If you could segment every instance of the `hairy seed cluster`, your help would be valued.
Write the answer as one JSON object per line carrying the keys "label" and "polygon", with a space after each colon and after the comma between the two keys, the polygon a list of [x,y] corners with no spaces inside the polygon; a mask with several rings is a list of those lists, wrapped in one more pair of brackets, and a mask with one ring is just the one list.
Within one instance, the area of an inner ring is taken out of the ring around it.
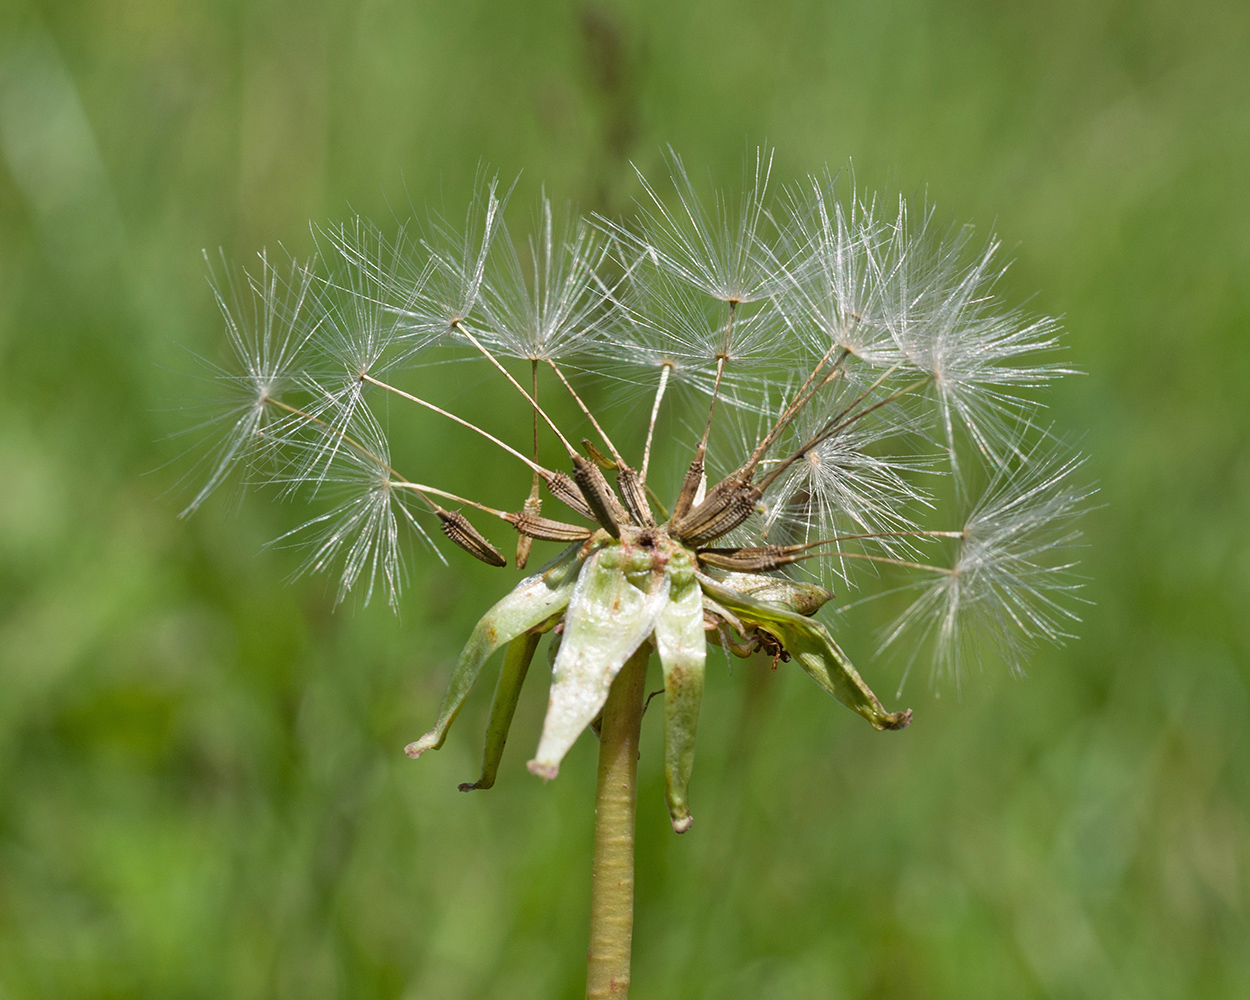
{"label": "hairy seed cluster", "polygon": [[[390,234],[362,219],[317,231],[314,258],[277,264],[263,253],[255,269],[214,268],[213,281],[233,356],[230,368],[212,371],[229,398],[205,425],[213,438],[190,513],[238,469],[244,482],[316,497],[321,507],[292,537],[307,544],[306,569],[339,573],[339,599],[359,588],[366,601],[378,587],[398,600],[408,536],[438,552],[433,524],[456,546],[492,566],[525,565],[535,540],[562,543],[566,553],[518,587],[507,615],[561,636],[565,670],[583,701],[551,747],[593,720],[601,675],[590,685],[583,658],[602,674],[649,640],[689,671],[692,629],[733,653],[793,657],[843,701],[886,728],[901,721],[882,709],[862,682],[810,617],[833,590],[912,591],[913,598],[882,638],[913,661],[926,649],[937,673],[991,650],[1017,670],[1037,641],[1062,641],[1075,623],[1074,520],[1090,491],[1072,481],[1082,461],[1042,418],[1045,387],[1067,370],[1055,361],[1057,325],[1003,304],[995,287],[1003,272],[998,241],[976,242],[969,227],[940,227],[931,208],[861,194],[851,178],[820,174],[776,191],[770,154],[758,152],[738,193],[702,195],[674,153],[667,187],[641,178],[644,194],[633,219],[563,217],[542,197],[531,236],[518,241],[504,218],[508,194],[484,179],[462,225],[437,217]],[[395,421],[407,406],[445,424],[446,432],[486,438],[533,474],[529,496],[458,497],[439,484],[438,469],[400,471],[393,463],[381,408]],[[505,441],[442,400],[414,390],[411,373],[435,359],[476,364],[517,400],[518,425]],[[618,619],[613,649],[593,651],[594,609],[607,593],[641,610]],[[552,393],[569,396],[584,416],[588,437],[572,442],[543,407]],[[514,561],[481,525],[503,520],[519,535]],[[619,395],[609,427],[587,403]],[[554,773],[562,750],[539,754],[539,773]],[[539,461],[554,440],[563,459]]]}

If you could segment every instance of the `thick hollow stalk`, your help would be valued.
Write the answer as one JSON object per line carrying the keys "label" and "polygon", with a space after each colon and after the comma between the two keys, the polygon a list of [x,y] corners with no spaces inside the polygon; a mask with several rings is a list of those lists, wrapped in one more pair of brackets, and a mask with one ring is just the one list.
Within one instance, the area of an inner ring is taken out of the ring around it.
{"label": "thick hollow stalk", "polygon": [[587,999],[628,997],[633,916],[636,779],[638,752],[649,645],[645,644],[629,659],[614,680],[602,714],[598,773],[587,989]]}

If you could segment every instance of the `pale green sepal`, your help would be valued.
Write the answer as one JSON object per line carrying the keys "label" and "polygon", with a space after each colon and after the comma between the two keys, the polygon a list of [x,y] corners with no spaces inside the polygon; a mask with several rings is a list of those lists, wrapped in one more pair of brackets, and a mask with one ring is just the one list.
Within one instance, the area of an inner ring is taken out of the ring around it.
{"label": "pale green sepal", "polygon": [[535,758],[527,764],[531,772],[546,779],[555,778],[563,756],[603,707],[613,680],[624,664],[653,631],[658,617],[669,597],[668,575],[652,571],[650,556],[636,550],[629,554],[619,546],[609,546],[592,555],[582,568],[568,606],[543,731]]}
{"label": "pale green sepal", "polygon": [[704,592],[738,616],[746,625],[759,627],[776,637],[786,652],[825,690],[841,703],[865,718],[877,729],[902,729],[911,722],[911,710],[889,714],[821,624],[777,606],[753,599],[726,587],[701,573],[699,579]]}
{"label": "pale green sepal", "polygon": [[486,659],[497,649],[528,630],[543,623],[566,606],[574,589],[582,559],[581,552],[584,543],[576,543],[537,573],[525,579],[511,592],[490,609],[476,625],[458,660],[434,727],[404,749],[408,756],[415,758],[427,751],[441,746],[453,721],[460,710]]}
{"label": "pale green sepal", "polygon": [[484,749],[481,775],[476,782],[460,784],[459,791],[466,791],[491,788],[495,781],[508,734],[518,701],[521,689],[542,634],[532,629],[510,641],[493,696]]}
{"label": "pale green sepal", "polygon": [[831,592],[814,584],[749,573],[730,572],[719,578],[718,582],[731,589],[760,601],[779,606],[809,618],[834,596]]}
{"label": "pale green sepal", "polygon": [[692,556],[680,549],[670,560],[670,594],[655,627],[656,644],[663,670],[665,694],[665,759],[666,795],[671,821],[676,832],[685,833],[692,824],[687,795],[694,757],[696,732],[703,691],[707,647],[703,625],[703,596],[695,575]]}

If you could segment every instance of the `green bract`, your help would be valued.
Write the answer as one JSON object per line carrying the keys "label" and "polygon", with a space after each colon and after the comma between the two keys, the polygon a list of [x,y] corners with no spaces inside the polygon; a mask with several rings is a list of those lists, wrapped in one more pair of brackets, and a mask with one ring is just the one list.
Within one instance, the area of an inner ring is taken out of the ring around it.
{"label": "green bract", "polygon": [[720,573],[717,578],[698,570],[697,554],[660,527],[619,526],[619,539],[600,529],[524,580],[479,621],[457,664],[433,729],[405,749],[412,758],[440,746],[488,657],[502,645],[509,645],[490,712],[481,778],[460,786],[464,791],[493,785],[521,686],[542,633],[554,630],[559,636],[549,703],[538,750],[528,769],[543,778],[554,778],[568,749],[601,712],[614,679],[626,661],[648,642],[658,651],[664,675],[666,796],[674,830],[684,833],[693,822],[686,799],[704,683],[707,636],[741,657],[760,649],[782,660],[794,659],[827,693],[880,729],[901,729],[910,723],[911,711],[887,713],[823,626],[809,618],[830,596],[822,588],[751,573]]}

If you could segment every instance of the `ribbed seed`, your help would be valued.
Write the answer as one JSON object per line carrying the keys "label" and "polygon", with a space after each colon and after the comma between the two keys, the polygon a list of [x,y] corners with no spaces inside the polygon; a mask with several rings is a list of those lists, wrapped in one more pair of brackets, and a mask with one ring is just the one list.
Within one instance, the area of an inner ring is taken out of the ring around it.
{"label": "ribbed seed", "polygon": [[710,491],[704,501],[682,518],[673,520],[670,526],[672,532],[688,545],[698,546],[722,536],[748,520],[762,494],[758,488],[733,478],[723,480]]}
{"label": "ribbed seed", "polygon": [[621,498],[635,523],[643,527],[654,527],[655,521],[645,495],[645,490],[636,471],[627,466],[621,465],[618,470],[617,483]]}
{"label": "ribbed seed", "polygon": [[582,540],[589,537],[594,531],[588,527],[568,524],[527,512],[507,515],[507,520],[524,536],[536,539],[568,542]]}
{"label": "ribbed seed", "polygon": [[508,565],[506,558],[458,512],[442,510],[437,513],[442,525],[443,530],[449,539],[476,558],[492,566],[501,567]]}
{"label": "ribbed seed", "polygon": [[800,557],[783,546],[768,545],[752,547],[703,549],[697,552],[699,562],[708,566],[732,571],[757,572],[773,570],[796,561]]}
{"label": "ribbed seed", "polygon": [[674,523],[683,518],[689,511],[699,490],[704,474],[704,459],[700,456],[693,460],[689,466],[672,513],[671,521]]}
{"label": "ribbed seed", "polygon": [[595,464],[576,454],[573,458],[574,466],[574,479],[592,513],[593,518],[614,538],[620,537],[619,520],[626,520],[628,515],[622,510],[619,519],[612,507],[620,508],[619,503],[612,494],[601,472]]}
{"label": "ribbed seed", "polygon": [[552,496],[582,516],[592,521],[597,520],[585,500],[580,490],[572,478],[564,472],[548,472],[543,474],[544,482]]}

